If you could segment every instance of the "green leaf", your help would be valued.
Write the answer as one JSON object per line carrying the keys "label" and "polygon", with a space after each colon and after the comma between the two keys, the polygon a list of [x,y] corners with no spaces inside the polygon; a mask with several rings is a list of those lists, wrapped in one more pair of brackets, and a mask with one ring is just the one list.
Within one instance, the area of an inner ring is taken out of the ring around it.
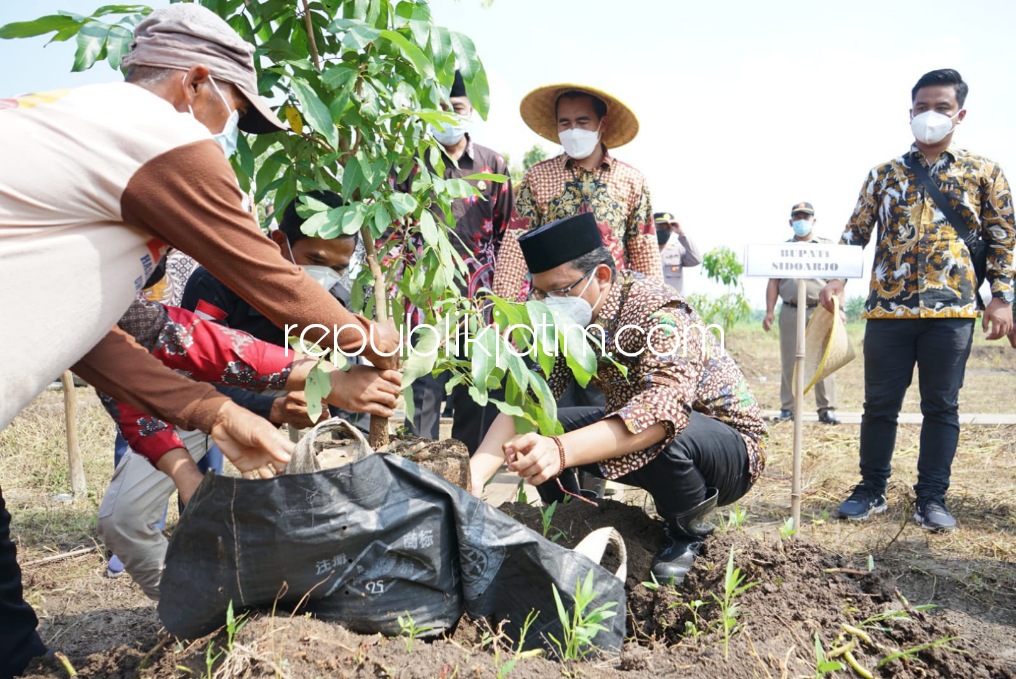
{"label": "green leaf", "polygon": [[[120,69],[122,59],[128,52],[133,36],[132,32],[120,26],[111,26],[106,42],[107,59],[111,67],[115,69]],[[253,167],[248,175],[250,177],[253,173]]]}
{"label": "green leaf", "polygon": [[493,173],[482,172],[478,173],[475,173],[462,178],[463,180],[472,181],[488,181],[500,183],[505,183],[508,179],[508,177],[504,175]]}
{"label": "green leaf", "polygon": [[75,73],[91,68],[103,52],[106,45],[106,40],[110,30],[110,25],[98,22],[91,21],[84,24],[77,35],[77,48],[72,68]]}
{"label": "green leaf", "polygon": [[322,413],[322,401],[330,394],[330,381],[329,374],[322,369],[319,364],[313,367],[310,371],[305,382],[304,391],[307,402],[307,409],[308,415],[312,421],[316,422],[320,417]]}
{"label": "green leaf", "polygon": [[485,326],[470,344],[471,354],[471,374],[474,385],[485,385],[487,377],[496,367],[497,363],[495,354],[496,348],[489,340],[490,335],[495,331],[491,328]]}
{"label": "green leaf", "polygon": [[304,81],[295,78],[291,80],[291,85],[302,106],[304,117],[310,122],[314,129],[325,137],[333,149],[338,147],[338,133],[328,108],[321,100],[311,86]]}
{"label": "green leaf", "polygon": [[409,59],[418,73],[424,77],[430,79],[435,78],[435,73],[433,65],[420,48],[412,43],[399,33],[395,31],[387,30],[381,31],[381,37],[396,45],[405,57]]}
{"label": "green leaf", "polygon": [[92,13],[92,17],[98,17],[110,14],[125,14],[140,13],[146,15],[152,11],[152,8],[146,5],[134,4],[136,5],[107,5],[100,7]]}
{"label": "green leaf", "polygon": [[414,40],[417,45],[426,45],[431,28],[431,14],[428,5],[405,1],[400,3],[396,6],[395,15],[404,20],[410,29]]}
{"label": "green leaf", "polygon": [[344,32],[341,42],[344,47],[355,51],[359,51],[375,40],[380,36],[382,31],[359,21],[343,19],[337,19],[331,23],[330,29],[334,32]]}
{"label": "green leaf", "polygon": [[254,156],[247,139],[246,135],[240,133],[237,137],[237,163],[242,174],[249,179],[253,179],[255,172],[255,161]]}
{"label": "green leaf", "polygon": [[482,118],[486,119],[489,108],[489,87],[485,72],[477,54],[475,46],[472,40],[464,34],[452,31],[450,37],[452,48],[458,58],[457,62],[464,81],[470,102]]}
{"label": "green leaf", "polygon": [[429,211],[425,210],[420,217],[420,230],[425,244],[434,244],[440,242],[440,235],[433,216]]}
{"label": "green leaf", "polygon": [[0,27],[0,39],[11,39],[32,37],[51,32],[57,32],[79,26],[81,22],[69,16],[59,14],[45,16],[29,21],[9,23]]}
{"label": "green leaf", "polygon": [[428,374],[432,371],[440,353],[439,348],[441,338],[440,332],[424,328],[414,333],[416,340],[409,349],[408,357],[404,364],[403,383],[404,388],[420,377]]}
{"label": "green leaf", "polygon": [[412,195],[399,192],[393,192],[390,197],[390,203],[396,219],[400,218],[416,209],[418,202]]}
{"label": "green leaf", "polygon": [[322,80],[330,89],[337,90],[344,89],[347,85],[351,86],[357,76],[358,71],[350,65],[343,63],[341,64],[328,64],[324,69],[322,73]]}

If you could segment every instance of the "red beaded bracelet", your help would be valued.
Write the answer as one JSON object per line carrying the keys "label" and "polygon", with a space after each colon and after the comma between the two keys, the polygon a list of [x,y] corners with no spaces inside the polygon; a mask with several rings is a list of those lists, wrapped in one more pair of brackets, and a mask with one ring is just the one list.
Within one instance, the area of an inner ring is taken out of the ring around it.
{"label": "red beaded bracelet", "polygon": [[556,436],[552,436],[550,437],[557,446],[560,458],[560,468],[554,478],[560,477],[566,467],[565,451],[562,441]]}

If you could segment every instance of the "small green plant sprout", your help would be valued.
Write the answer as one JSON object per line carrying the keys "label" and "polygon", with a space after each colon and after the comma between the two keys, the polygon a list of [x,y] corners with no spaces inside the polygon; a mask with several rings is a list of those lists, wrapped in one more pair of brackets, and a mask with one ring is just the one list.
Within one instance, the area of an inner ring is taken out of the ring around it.
{"label": "small green plant sprout", "polygon": [[504,636],[500,629],[494,640],[494,655],[497,679],[503,679],[511,673],[519,661],[536,657],[542,654],[542,649],[523,650],[525,645],[525,640],[530,628],[538,616],[537,611],[531,609],[519,631],[519,637],[514,647],[509,647],[512,651],[512,656],[502,663],[500,655],[501,651],[500,644],[496,643],[498,639]]}
{"label": "small green plant sprout", "polygon": [[236,637],[240,631],[247,623],[247,613],[245,612],[239,616],[234,616],[233,605],[231,600],[227,606],[226,617],[227,646],[226,648],[227,654],[233,654]]}
{"label": "small green plant sprout", "polygon": [[542,536],[554,542],[566,536],[565,532],[556,527],[552,526],[552,519],[557,507],[557,501],[555,501],[541,510],[541,522]]}
{"label": "small green plant sprout", "polygon": [[739,606],[735,601],[742,594],[759,583],[755,582],[744,583],[747,576],[742,573],[740,568],[734,566],[734,548],[732,544],[727,564],[724,585],[724,592],[722,598],[713,593],[711,595],[720,607],[720,615],[719,624],[724,636],[724,657],[729,658],[729,640],[738,627],[737,623],[741,612]]}
{"label": "small green plant sprout", "polygon": [[617,613],[611,609],[617,606],[616,602],[608,602],[591,611],[587,611],[594,598],[593,585],[593,572],[589,571],[584,581],[577,581],[573,609],[570,616],[564,605],[559,592],[555,585],[551,586],[562,630],[562,636],[560,640],[549,634],[550,641],[556,646],[560,660],[564,662],[580,659],[590,652],[594,638],[599,632],[608,629],[602,622]]}
{"label": "small green plant sprout", "polygon": [[651,581],[644,581],[640,584],[650,591],[657,591],[661,586],[654,574],[650,572]]}
{"label": "small green plant sprout", "polygon": [[726,518],[720,515],[720,522],[723,532],[728,533],[733,531],[745,524],[747,519],[747,512],[745,508],[735,503],[729,512]]}
{"label": "small green plant sprout", "polygon": [[525,504],[529,504],[528,497],[525,488],[525,480],[521,479],[520,480],[517,487],[517,495],[516,499],[518,503]]}
{"label": "small green plant sprout", "polygon": [[685,636],[691,636],[693,640],[697,641],[702,634],[706,631],[702,626],[702,622],[698,612],[698,610],[706,603],[701,600],[696,600],[681,604],[688,609],[693,619],[685,622]]}
{"label": "small green plant sprout", "polygon": [[867,568],[868,572],[872,572],[874,569],[875,565],[874,561],[873,556],[869,554],[867,557]]}
{"label": "small green plant sprout", "polygon": [[785,540],[794,536],[798,531],[797,526],[796,528],[792,517],[788,517],[779,530],[780,537]]}
{"label": "small green plant sprout", "polygon": [[400,627],[400,637],[402,637],[406,645],[407,652],[411,653],[415,640],[421,635],[435,628],[428,626],[418,626],[407,610],[405,616],[398,616],[397,621]]}
{"label": "small green plant sprout", "polygon": [[827,675],[837,671],[841,671],[845,669],[844,665],[838,661],[829,659],[826,656],[818,633],[814,634],[814,643],[816,660],[815,673],[814,675],[815,679],[821,679]]}

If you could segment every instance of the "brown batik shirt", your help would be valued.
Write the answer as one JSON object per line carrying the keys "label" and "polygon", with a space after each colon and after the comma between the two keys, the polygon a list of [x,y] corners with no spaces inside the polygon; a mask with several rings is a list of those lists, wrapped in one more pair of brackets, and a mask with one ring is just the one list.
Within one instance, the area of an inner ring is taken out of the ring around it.
{"label": "brown batik shirt", "polygon": [[591,211],[596,219],[605,245],[613,256],[618,270],[632,269],[655,279],[662,279],[662,270],[648,187],[645,177],[637,169],[612,157],[608,151],[597,169],[587,170],[565,154],[534,165],[526,173],[515,194],[515,208],[495,266],[493,289],[495,295],[514,300],[523,298],[527,268],[518,240],[520,235],[554,221]]}
{"label": "brown batik shirt", "polygon": [[[764,468],[768,430],[761,410],[737,364],[684,299],[662,283],[633,272],[621,272],[617,277],[600,312],[588,329],[598,358],[596,383],[606,395],[605,417],[618,416],[632,434],[640,433],[657,423],[664,425],[667,434],[662,441],[646,449],[601,461],[600,468],[606,478],[615,479],[640,468],[653,459],[688,426],[690,410],[694,410],[725,423],[738,431],[746,444],[750,476],[753,484]],[[561,396],[573,378],[563,356],[559,356],[548,381],[556,398]],[[626,370],[624,374],[614,361]]]}

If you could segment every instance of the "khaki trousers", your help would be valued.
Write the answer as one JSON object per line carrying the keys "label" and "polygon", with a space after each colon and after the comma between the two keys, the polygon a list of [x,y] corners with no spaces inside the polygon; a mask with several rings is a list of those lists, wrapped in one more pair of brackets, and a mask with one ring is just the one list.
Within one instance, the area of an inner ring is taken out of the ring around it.
{"label": "khaki trousers", "polygon": [[[115,470],[98,512],[98,530],[107,547],[120,558],[126,570],[149,598],[158,600],[160,583],[168,542],[161,530],[156,527],[162,519],[167,500],[175,490],[175,485],[171,478],[154,467],[147,459],[128,449]],[[195,462],[203,458],[213,443],[203,432],[178,430],[178,434]]]}
{"label": "khaki trousers", "polygon": [[[781,358],[781,410],[794,411],[794,400],[793,377],[796,350],[797,314],[800,307],[794,307],[785,303],[780,306],[779,323]],[[836,393],[835,376],[831,375],[815,385],[814,390],[817,409],[819,413],[836,409]],[[814,307],[807,309],[807,320],[810,320]]]}

